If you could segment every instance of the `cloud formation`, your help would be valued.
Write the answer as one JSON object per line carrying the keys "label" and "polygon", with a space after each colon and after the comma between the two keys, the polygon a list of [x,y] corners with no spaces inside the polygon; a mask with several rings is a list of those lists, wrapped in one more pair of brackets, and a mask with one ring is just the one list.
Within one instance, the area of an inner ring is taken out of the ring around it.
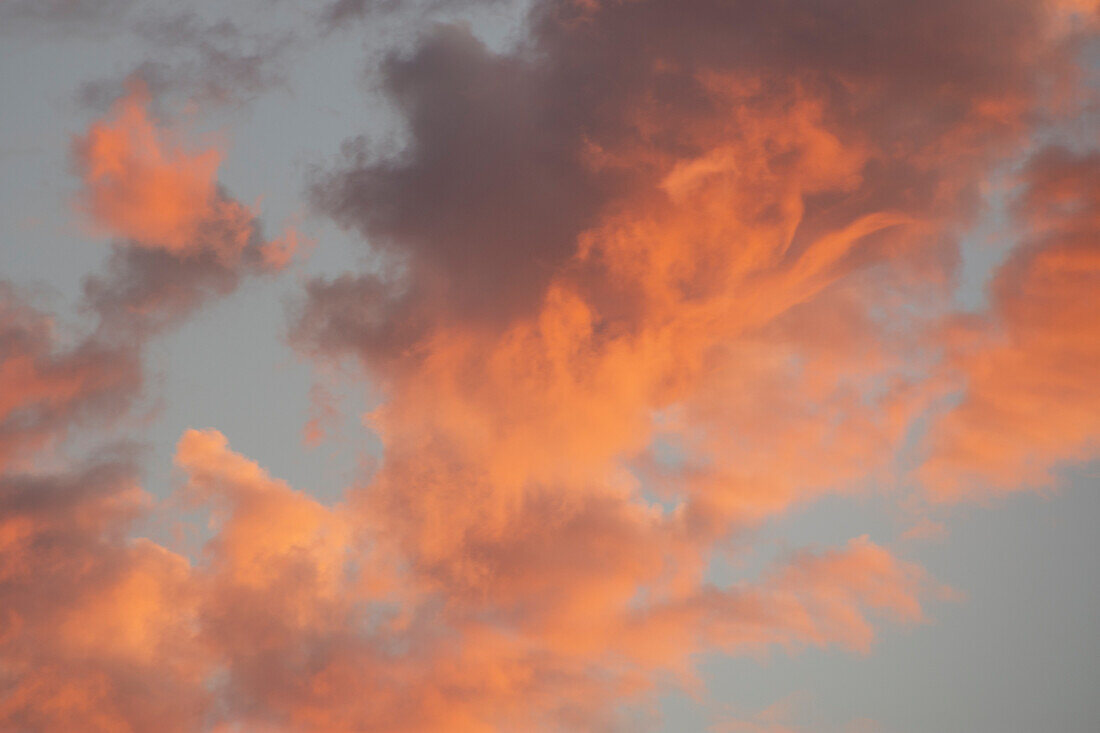
{"label": "cloud formation", "polygon": [[75,145],[77,163],[85,177],[82,199],[94,223],[116,239],[105,275],[87,278],[83,305],[97,321],[85,335],[62,335],[49,317],[9,283],[0,288],[0,474],[0,594],[5,610],[0,645],[6,694],[0,713],[5,726],[17,730],[194,730],[201,727],[207,698],[203,685],[210,666],[194,637],[194,589],[188,560],[150,541],[129,538],[129,526],[148,509],[151,499],[140,487],[137,456],[127,449],[101,449],[94,460],[71,462],[63,447],[75,428],[106,433],[143,392],[142,351],[148,340],[213,296],[231,292],[243,272],[274,269],[264,243],[253,215],[215,186],[216,151],[189,154],[165,144],[164,133],[146,115],[147,96],[139,87],[115,108],[112,118],[98,122]]}
{"label": "cloud formation", "polygon": [[5,21],[3,30],[14,29],[48,30],[59,29],[66,31],[98,28],[109,22],[116,22],[125,16],[134,3],[133,0],[12,0],[0,7],[0,20]]}
{"label": "cloud formation", "polygon": [[1100,152],[1076,153],[1054,146],[1036,152],[1023,171],[1025,189],[1016,205],[1018,218],[1026,228],[1025,240],[998,272],[991,285],[992,309],[982,322],[961,324],[950,334],[953,362],[965,384],[961,402],[943,414],[931,428],[931,455],[924,467],[930,487],[938,497],[948,499],[982,490],[1016,490],[1053,484],[1053,469],[1095,457],[1100,429],[1100,336],[1096,318],[1100,302]]}
{"label": "cloud formation", "polygon": [[276,272],[288,263],[299,240],[295,231],[287,230],[279,239],[265,240],[255,212],[224,192],[215,175],[223,153],[216,148],[192,151],[185,148],[172,130],[158,126],[148,115],[149,96],[143,81],[132,80],[129,94],[117,102],[106,118],[93,124],[86,134],[74,141],[74,155],[84,186],[77,204],[95,231],[112,236],[116,242],[105,274],[85,280],[85,296],[88,306],[101,317],[102,331],[154,332],[178,320],[211,296],[227,294],[235,289],[243,273]]}
{"label": "cloud formation", "polygon": [[[867,536],[778,556],[761,572],[718,583],[712,570],[762,523],[827,494],[867,492],[945,500],[1045,485],[1057,466],[1096,458],[1100,393],[1097,311],[1100,171],[1097,154],[1031,143],[1061,113],[1051,88],[1074,83],[1076,42],[1095,29],[1089,8],[1036,0],[937,0],[922,2],[545,1],[534,5],[525,42],[495,54],[464,26],[438,26],[383,65],[384,85],[407,123],[408,148],[380,158],[364,138],[345,146],[346,159],[311,182],[315,206],[364,238],[381,267],[307,282],[293,317],[291,343],[325,369],[350,357],[382,402],[363,418],[385,449],[379,465],[331,506],[271,475],[215,429],[186,430],[175,447],[178,493],[164,505],[190,508],[209,518],[198,554],[134,536],[135,522],[156,505],[140,486],[137,456],[125,448],[74,461],[63,450],[75,427],[105,430],[141,395],[141,352],[149,340],[249,277],[285,267],[295,236],[266,241],[255,214],[218,184],[221,148],[196,149],[149,113],[149,93],[138,84],[72,145],[83,213],[93,231],[114,239],[105,272],[85,279],[83,307],[97,319],[90,333],[69,343],[12,288],[0,289],[0,669],[5,689],[0,722],[17,730],[507,731],[631,729],[630,709],[660,684],[690,684],[699,657],[833,646],[869,653],[879,623],[920,624],[945,590],[915,564]],[[961,314],[951,305],[961,238],[982,211],[982,187],[995,168],[1024,160],[1023,191],[1011,213],[1024,238],[993,277],[988,313]],[[332,409],[319,386],[310,442],[324,442],[319,419]],[[766,715],[743,727],[768,731],[780,722]],[[364,3],[337,3],[330,11],[355,13]]]}
{"label": "cloud formation", "polygon": [[82,82],[77,91],[77,102],[95,109],[104,109],[126,95],[133,80],[140,79],[158,100],[173,99],[208,107],[220,105],[242,105],[253,100],[267,89],[285,83],[284,60],[287,52],[297,40],[292,34],[270,35],[252,32],[228,18],[208,23],[194,10],[173,13],[149,14],[134,22],[131,29],[135,41],[149,48],[148,58],[135,65],[123,76],[108,76]]}
{"label": "cloud formation", "polygon": [[115,239],[105,273],[86,277],[81,307],[95,318],[95,325],[87,335],[66,335],[50,315],[35,307],[31,298],[10,283],[0,282],[0,403],[0,472],[10,465],[23,469],[33,466],[37,452],[60,445],[75,426],[104,427],[124,413],[142,391],[142,350],[147,341],[210,299],[233,291],[243,274],[273,272],[285,265],[297,239],[292,231],[279,240],[264,241],[255,215],[220,189],[215,176],[220,153],[213,149],[188,154],[147,116],[148,95],[136,84],[128,97],[120,101],[109,118],[96,122],[74,145],[75,159],[84,181],[79,206],[97,230]]}

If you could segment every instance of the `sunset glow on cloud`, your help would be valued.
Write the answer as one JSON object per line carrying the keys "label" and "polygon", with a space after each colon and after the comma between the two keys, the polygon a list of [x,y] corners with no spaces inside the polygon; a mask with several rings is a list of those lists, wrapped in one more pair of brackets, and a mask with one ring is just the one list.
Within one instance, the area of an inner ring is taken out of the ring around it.
{"label": "sunset glow on cloud", "polygon": [[[1036,618],[973,601],[953,517],[1034,510],[1094,490],[1100,438],[1100,15],[1094,2],[1042,0],[887,1],[569,0],[373,3],[202,4],[186,11],[156,2],[79,1],[4,6],[0,26],[101,61],[68,67],[60,93],[76,111],[46,130],[0,128],[1,155],[28,165],[24,187],[47,200],[48,220],[8,208],[0,300],[0,729],[15,731],[855,731],[1000,730],[967,704],[882,720],[882,689],[838,696],[836,680],[879,657],[914,676],[883,681],[922,701],[914,659],[880,640],[919,634],[937,671],[978,652],[952,640],[955,608],[971,606],[978,626],[1001,612],[1025,629]],[[1048,694],[1057,732],[1100,724],[1094,662],[1084,662],[1070,692]],[[770,700],[747,678],[722,681],[714,666],[736,660],[764,667],[780,658],[809,666]],[[1035,614],[1065,614],[1085,630],[1082,656],[1100,641],[1093,608],[1050,604]],[[1096,543],[1081,538],[1075,564],[1059,571],[1097,588]],[[932,563],[915,547],[935,542],[948,557]],[[12,41],[12,55],[37,53],[33,44]],[[986,574],[1012,573],[1007,555]],[[1052,520],[1034,532],[1066,534]]]}

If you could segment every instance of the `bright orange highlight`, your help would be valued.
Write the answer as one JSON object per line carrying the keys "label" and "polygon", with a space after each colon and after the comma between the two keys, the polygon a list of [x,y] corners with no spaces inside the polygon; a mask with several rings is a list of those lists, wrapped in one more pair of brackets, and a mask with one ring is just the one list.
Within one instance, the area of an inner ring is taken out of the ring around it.
{"label": "bright orange highlight", "polygon": [[141,82],[132,82],[129,94],[114,105],[109,119],[93,124],[86,136],[75,141],[76,156],[86,188],[80,203],[94,225],[105,233],[130,240],[138,246],[166,250],[178,256],[212,249],[225,262],[234,262],[251,237],[253,213],[239,203],[218,192],[216,175],[223,153],[215,148],[190,153],[174,141],[170,132],[158,128],[148,115],[149,95]]}

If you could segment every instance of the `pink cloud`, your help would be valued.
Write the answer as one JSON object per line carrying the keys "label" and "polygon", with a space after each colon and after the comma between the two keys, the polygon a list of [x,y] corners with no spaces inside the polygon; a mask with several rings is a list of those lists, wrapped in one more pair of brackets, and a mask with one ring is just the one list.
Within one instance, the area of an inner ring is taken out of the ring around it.
{"label": "pink cloud", "polygon": [[[149,94],[138,86],[74,143],[82,210],[95,230],[114,239],[105,271],[85,279],[82,303],[96,323],[72,344],[56,336],[50,319],[5,288],[0,290],[0,653],[13,692],[0,705],[0,721],[14,729],[378,731],[607,730],[625,726],[618,713],[665,682],[688,684],[703,654],[764,654],[833,646],[868,654],[881,623],[925,623],[929,602],[950,596],[920,567],[866,536],[790,554],[753,577],[716,585],[709,563],[758,526],[828,494],[878,493],[911,501],[900,459],[922,418],[932,419],[915,478],[935,500],[1044,485],[1058,466],[1096,457],[1097,424],[1097,155],[1044,150],[1023,171],[1028,189],[1012,213],[1026,239],[995,276],[989,313],[964,318],[949,305],[961,233],[973,220],[990,170],[1026,147],[1035,120],[1054,113],[1038,90],[1071,70],[1060,5],[1020,0],[798,5],[799,13],[707,0],[568,3],[548,0],[533,9],[528,45],[498,55],[460,28],[438,28],[383,66],[383,85],[406,118],[412,143],[401,157],[376,161],[360,151],[313,182],[316,207],[368,238],[383,263],[372,273],[309,281],[292,327],[292,344],[328,370],[349,355],[381,401],[364,419],[385,449],[376,471],[330,505],[272,475],[214,429],[185,431],[175,448],[179,504],[207,516],[205,542],[194,558],[133,533],[150,506],[132,455],[105,453],[89,463],[65,459],[65,437],[84,426],[107,433],[142,391],[142,348],[207,302],[232,292],[245,277],[286,268],[301,238],[294,230],[268,241],[253,211],[223,191],[216,175],[225,150],[192,148],[148,113]],[[335,399],[318,388],[305,441],[321,444]],[[773,708],[733,729],[783,731],[789,711]],[[938,524],[923,522],[902,538],[938,535]]]}

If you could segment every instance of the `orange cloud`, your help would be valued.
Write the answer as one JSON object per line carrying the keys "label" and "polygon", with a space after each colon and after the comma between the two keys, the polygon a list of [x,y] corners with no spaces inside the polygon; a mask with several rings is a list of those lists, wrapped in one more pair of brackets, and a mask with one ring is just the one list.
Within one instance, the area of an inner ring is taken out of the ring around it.
{"label": "orange cloud", "polygon": [[213,520],[217,533],[210,550],[234,583],[264,586],[273,583],[277,575],[291,570],[280,567],[279,558],[304,561],[317,584],[310,593],[314,600],[323,595],[331,595],[334,591],[323,592],[321,588],[338,585],[342,578],[342,559],[350,542],[349,528],[332,512],[305,495],[292,491],[285,483],[271,479],[258,465],[228,450],[226,438],[216,431],[189,431],[179,440],[175,461],[189,476],[187,492],[193,501],[214,504]]}
{"label": "orange cloud", "polygon": [[264,244],[251,213],[215,188],[216,154],[189,155],[172,146],[144,114],[145,96],[137,89],[117,106],[112,119],[96,124],[76,148],[86,180],[87,202],[95,220],[117,238],[104,273],[85,278],[81,307],[95,319],[86,333],[69,334],[7,283],[0,283],[0,550],[0,671],[7,694],[0,704],[0,726],[17,730],[195,730],[201,728],[212,702],[209,686],[219,652],[200,637],[206,576],[195,571],[190,560],[148,540],[130,538],[132,524],[153,502],[139,487],[134,457],[100,443],[96,460],[86,464],[69,459],[66,438],[87,427],[104,443],[143,390],[142,351],[150,339],[211,298],[232,291],[244,274],[283,267],[294,243]]}
{"label": "orange cloud", "polygon": [[31,467],[41,449],[58,446],[76,425],[98,419],[104,427],[123,413],[142,390],[141,351],[147,341],[213,297],[230,293],[245,274],[273,272],[287,265],[302,237],[291,228],[280,239],[264,242],[258,223],[247,209],[218,189],[215,175],[220,153],[213,150],[191,154],[176,146],[147,116],[148,95],[140,84],[134,84],[129,96],[119,101],[109,118],[95,123],[75,145],[76,160],[84,176],[83,199],[94,221],[123,242],[115,242],[105,272],[85,277],[80,308],[94,315],[94,325],[88,332],[69,339],[51,317],[37,309],[11,284],[0,281],[0,471],[13,461],[21,471]]}
{"label": "orange cloud", "polygon": [[76,158],[86,188],[80,203],[94,225],[106,233],[132,241],[136,246],[166,250],[176,255],[212,250],[225,262],[235,262],[251,238],[253,214],[238,202],[227,198],[218,190],[216,175],[223,154],[214,148],[190,153],[154,124],[147,114],[149,95],[141,81],[131,82],[128,95],[115,104],[108,119],[94,123],[85,136],[75,141]]}
{"label": "orange cloud", "polygon": [[[190,151],[147,115],[148,95],[137,87],[74,145],[84,187],[81,205],[96,228],[116,238],[106,271],[85,281],[83,303],[98,322],[74,347],[56,341],[46,317],[0,289],[0,668],[14,692],[0,704],[0,722],[14,729],[376,731],[600,730],[626,727],[618,712],[665,680],[686,682],[704,653],[758,654],[830,645],[867,653],[879,622],[920,623],[939,589],[920,568],[862,535],[837,548],[799,551],[754,577],[715,585],[709,564],[756,525],[826,494],[903,488],[900,459],[917,421],[956,387],[960,402],[934,415],[919,479],[939,498],[1040,484],[1058,464],[1095,457],[1097,424],[1097,156],[1046,150],[1026,168],[1029,189],[1014,212],[1027,237],[996,277],[988,318],[960,318],[948,305],[960,234],[973,219],[988,171],[1021,149],[1044,107],[1040,83],[1072,69],[1052,28],[1056,6],[1028,0],[933,0],[927,3],[796,4],[801,13],[708,0],[577,3],[548,0],[533,9],[528,46],[495,55],[462,28],[435,29],[408,54],[385,62],[384,83],[406,116],[413,145],[392,161],[357,154],[315,184],[317,206],[368,237],[384,261],[375,273],[310,282],[293,333],[294,344],[324,363],[352,354],[384,401],[364,419],[385,447],[378,469],[330,506],[272,476],[215,430],[186,430],[176,446],[180,504],[209,516],[201,554],[191,559],[131,532],[150,504],[126,455],[67,470],[46,470],[35,460],[89,415],[105,427],[139,390],[141,346],[211,298],[231,292],[245,275],[285,267],[298,235],[266,242],[252,212],[218,188],[219,150]],[[334,409],[318,390],[309,441]],[[746,725],[764,731],[784,723],[776,710]]]}
{"label": "orange cloud", "polygon": [[[549,60],[529,67],[523,58],[494,57],[459,30],[442,31],[385,67],[390,88],[406,112],[416,144],[400,159],[366,164],[360,155],[317,185],[318,204],[398,257],[393,273],[312,282],[295,337],[320,359],[353,353],[388,399],[367,417],[386,449],[374,480],[350,494],[349,509],[377,540],[378,555],[401,564],[407,604],[438,594],[446,624],[469,639],[485,616],[564,665],[587,664],[609,681],[608,695],[646,688],[655,670],[686,671],[693,651],[834,643],[867,649],[875,610],[909,623],[923,618],[920,600],[930,587],[920,571],[863,538],[834,553],[802,557],[745,588],[711,589],[704,573],[711,551],[734,532],[829,492],[899,487],[898,458],[914,425],[942,393],[942,367],[924,335],[942,317],[957,256],[957,234],[975,212],[981,182],[1006,148],[1024,144],[1029,115],[1040,103],[1031,85],[1058,53],[1031,69],[1021,60],[1048,40],[1039,4],[1020,2],[1008,6],[935,4],[914,18],[897,8],[860,6],[878,20],[873,39],[852,39],[864,55],[854,59],[838,38],[853,31],[846,25],[779,59],[773,47],[737,46],[707,23],[730,29],[739,21],[791,44],[779,15],[742,16],[730,5],[643,2],[592,5],[576,18],[570,5],[549,3],[536,17],[533,43]],[[916,76],[894,52],[910,43],[937,48],[935,64]],[[997,12],[997,31],[976,46],[968,24]],[[529,151],[508,136],[533,127],[546,147]],[[563,177],[588,194],[580,203],[558,188]],[[632,30],[650,39],[641,59],[629,41]],[[477,88],[478,109],[454,89]],[[885,66],[870,70],[864,54],[881,55]]]}
{"label": "orange cloud", "polygon": [[[798,556],[759,582],[731,588],[664,590],[643,608],[631,602],[674,536],[652,513],[637,513],[626,499],[585,500],[578,507],[555,507],[553,495],[513,520],[503,536],[465,544],[467,557],[483,569],[479,576],[434,574],[432,581],[387,593],[361,576],[379,573],[388,553],[357,546],[348,530],[363,518],[346,508],[327,509],[268,476],[254,463],[230,451],[217,431],[188,431],[179,442],[176,463],[188,473],[187,494],[215,503],[215,535],[207,545],[207,563],[196,580],[202,590],[200,635],[222,662],[232,703],[277,713],[291,729],[488,730],[510,725],[543,727],[580,705],[594,721],[609,698],[647,687],[649,669],[683,668],[691,655],[717,644],[730,650],[837,643],[864,650],[872,637],[867,612],[881,612],[910,622],[921,619],[919,599],[929,588],[921,572],[861,537],[838,551]],[[587,674],[595,663],[608,673],[606,689],[593,688]],[[296,659],[312,660],[304,669]]]}
{"label": "orange cloud", "polygon": [[[666,545],[672,536],[656,517],[635,514],[624,501],[608,500],[549,513],[553,505],[534,506],[508,547],[484,545],[494,569],[471,594],[444,577],[418,588],[379,585],[379,577],[402,578],[401,567],[385,568],[387,554],[360,541],[353,524],[362,520],[350,507],[324,507],[229,449],[221,433],[191,430],[179,442],[175,461],[185,475],[184,497],[213,507],[213,534],[196,565],[148,540],[125,541],[126,528],[147,502],[123,464],[103,463],[71,477],[51,480],[7,477],[0,483],[4,569],[0,584],[7,622],[0,648],[20,683],[0,708],[5,724],[55,729],[73,725],[146,727],[169,715],[172,730],[194,730],[201,719],[285,730],[489,730],[516,725],[529,728],[599,721],[611,699],[636,694],[651,685],[650,670],[683,669],[692,655],[718,645],[731,651],[837,643],[864,650],[871,636],[867,613],[883,613],[905,620],[920,620],[919,597],[928,590],[922,572],[862,538],[832,552],[798,555],[756,583],[662,591],[641,608],[630,600],[646,570],[644,547]],[[594,686],[590,675],[598,667],[605,682]]]}
{"label": "orange cloud", "polygon": [[956,499],[975,492],[1015,490],[1052,484],[1052,471],[1066,464],[1094,459],[1100,449],[1100,281],[1100,154],[1077,155],[1054,147],[1036,154],[1025,171],[1027,189],[1017,207],[1028,229],[1025,242],[1001,268],[992,284],[992,310],[987,321],[954,335],[954,364],[963,387],[961,401],[938,419],[929,429],[931,457],[922,469],[924,479],[937,499]]}
{"label": "orange cloud", "polygon": [[175,731],[195,730],[205,705],[203,653],[194,638],[194,608],[188,561],[148,541],[126,541],[128,527],[149,500],[137,485],[133,468],[123,457],[103,460],[67,474],[37,476],[16,474],[0,475],[0,600],[4,610],[0,643],[7,693],[0,705],[0,721],[11,730],[114,730],[158,728]]}
{"label": "orange cloud", "polygon": [[27,469],[38,451],[64,438],[72,426],[92,417],[116,414],[125,406],[139,380],[138,365],[129,351],[91,340],[71,346],[61,343],[50,318],[27,303],[16,290],[5,283],[0,283],[0,382],[0,470]]}

